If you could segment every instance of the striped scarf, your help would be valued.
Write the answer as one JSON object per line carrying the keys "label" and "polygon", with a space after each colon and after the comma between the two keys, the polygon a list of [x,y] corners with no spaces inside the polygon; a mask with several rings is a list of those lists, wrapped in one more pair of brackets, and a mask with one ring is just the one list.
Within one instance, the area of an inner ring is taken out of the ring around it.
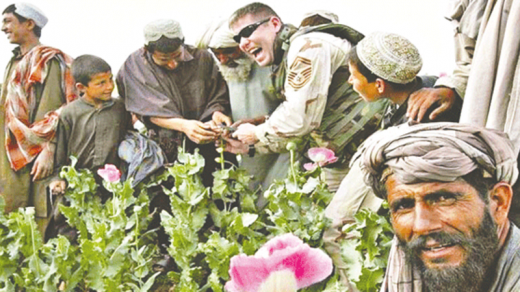
{"label": "striped scarf", "polygon": [[54,138],[59,116],[60,109],[47,113],[44,118],[31,124],[30,119],[31,112],[36,109],[39,102],[36,97],[35,84],[44,84],[50,62],[54,57],[59,61],[62,75],[61,81],[61,88],[65,95],[67,103],[72,101],[77,97],[73,79],[70,68],[73,59],[59,50],[54,48],[43,46],[37,46],[25,55],[17,65],[7,86],[7,92],[5,104],[5,133],[6,137],[5,142],[6,151],[12,168],[16,171],[30,163],[48,144]]}

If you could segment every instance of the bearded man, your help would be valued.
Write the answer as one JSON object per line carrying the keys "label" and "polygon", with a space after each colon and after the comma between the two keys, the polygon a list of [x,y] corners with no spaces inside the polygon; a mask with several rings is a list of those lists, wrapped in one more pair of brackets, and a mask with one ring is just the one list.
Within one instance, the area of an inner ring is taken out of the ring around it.
{"label": "bearded man", "polygon": [[[272,70],[271,66],[261,67],[243,53],[233,38],[233,34],[229,29],[226,21],[220,21],[210,26],[198,42],[198,46],[202,48],[209,48],[218,60],[217,65],[228,86],[232,117],[235,122],[232,126],[233,128],[244,123],[261,124],[278,106],[281,102],[274,93],[270,78]],[[244,150],[248,155],[243,156],[240,166],[247,170],[254,177],[252,185],[254,189],[261,185],[263,191],[267,189],[274,179],[283,179],[286,175],[289,167],[290,157],[288,153],[276,153],[282,150],[263,147],[255,148],[243,144]],[[262,195],[258,202],[264,202]],[[285,148],[285,143],[278,146]]]}
{"label": "bearded man", "polygon": [[377,195],[388,200],[392,225],[396,235],[390,255],[382,291],[520,291],[520,230],[507,218],[513,196],[512,187],[518,176],[516,155],[511,142],[506,135],[498,131],[454,123],[432,123],[412,126],[402,125],[375,134],[365,141],[358,154],[363,162],[366,177]]}

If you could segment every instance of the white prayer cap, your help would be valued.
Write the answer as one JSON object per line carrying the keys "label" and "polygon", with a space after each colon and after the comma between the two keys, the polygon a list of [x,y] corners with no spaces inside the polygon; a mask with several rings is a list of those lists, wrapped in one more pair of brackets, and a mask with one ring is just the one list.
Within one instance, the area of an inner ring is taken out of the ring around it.
{"label": "white prayer cap", "polygon": [[15,3],[15,13],[25,18],[33,20],[36,25],[41,28],[42,28],[47,24],[48,20],[48,19],[40,9],[33,5],[28,3],[24,3],[20,2],[21,3]]}
{"label": "white prayer cap", "polygon": [[233,38],[234,34],[233,33],[228,27],[227,22],[223,25],[222,25],[214,32],[212,37],[209,43],[209,47],[212,48],[230,48],[237,47],[239,44],[235,42]]}
{"label": "white prayer cap", "polygon": [[304,14],[303,19],[307,19],[306,18],[318,15],[329,20],[333,23],[338,23],[339,21],[339,17],[334,13],[329,11],[323,10],[315,10]]}
{"label": "white prayer cap", "polygon": [[381,32],[376,32],[367,36],[357,44],[357,54],[360,60],[371,72],[380,77],[391,82],[402,84],[406,84],[414,80],[422,66],[422,60],[418,50],[409,40],[397,34]]}
{"label": "white prayer cap", "polygon": [[169,19],[161,19],[152,22],[148,24],[144,27],[144,31],[145,43],[147,45],[151,42],[157,41],[163,36],[172,39],[176,38],[183,39],[184,37],[181,28],[180,24],[176,21]]}

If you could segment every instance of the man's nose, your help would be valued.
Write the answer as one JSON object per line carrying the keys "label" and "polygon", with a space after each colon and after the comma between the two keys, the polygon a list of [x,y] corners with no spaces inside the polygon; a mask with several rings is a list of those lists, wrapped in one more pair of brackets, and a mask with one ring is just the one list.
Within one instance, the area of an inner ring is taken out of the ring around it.
{"label": "man's nose", "polygon": [[240,42],[239,47],[243,52],[247,52],[248,47],[250,43],[249,39],[247,38],[242,37]]}
{"label": "man's nose", "polygon": [[177,61],[175,60],[172,60],[168,61],[166,65],[168,69],[172,69],[171,70],[175,69],[178,65]]}
{"label": "man's nose", "polygon": [[353,85],[353,77],[354,76],[350,75],[347,82],[352,85]]}
{"label": "man's nose", "polygon": [[438,215],[435,211],[434,207],[431,206],[423,202],[416,203],[414,211],[415,213],[413,225],[413,231],[416,236],[421,235],[425,235],[430,233],[435,230],[441,229],[441,222]]}
{"label": "man's nose", "polygon": [[228,63],[229,59],[229,57],[227,55],[223,54],[219,54],[217,57],[219,60],[221,64],[226,65]]}

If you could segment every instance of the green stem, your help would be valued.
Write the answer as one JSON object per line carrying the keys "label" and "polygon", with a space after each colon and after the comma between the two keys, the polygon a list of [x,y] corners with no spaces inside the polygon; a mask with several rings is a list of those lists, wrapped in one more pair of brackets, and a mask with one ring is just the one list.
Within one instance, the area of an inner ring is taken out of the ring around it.
{"label": "green stem", "polygon": [[292,175],[295,185],[297,184],[296,175],[296,173],[294,167],[294,150],[290,150],[290,152],[291,170]]}

